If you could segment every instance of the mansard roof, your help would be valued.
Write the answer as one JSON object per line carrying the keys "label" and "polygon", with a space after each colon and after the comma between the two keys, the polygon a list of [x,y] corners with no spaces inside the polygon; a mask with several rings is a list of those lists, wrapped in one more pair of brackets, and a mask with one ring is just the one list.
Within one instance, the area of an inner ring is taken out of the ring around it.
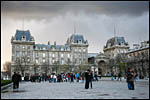
{"label": "mansard roof", "polygon": [[122,45],[120,44],[127,46],[128,45],[127,41],[126,43],[124,37],[114,37],[112,38],[108,40],[107,41],[106,46],[107,48],[109,44],[111,46],[118,45]]}
{"label": "mansard roof", "polygon": [[17,40],[21,40],[23,35],[24,36],[26,37],[26,41],[32,41],[32,37],[29,30],[26,31],[22,30],[16,30],[15,39]]}
{"label": "mansard roof", "polygon": [[53,47],[58,50],[61,50],[62,47],[64,49],[71,48],[67,45],[52,45],[40,44],[35,44],[35,47],[33,48],[36,48],[40,50],[41,49],[45,48],[45,50],[47,50],[53,48]]}
{"label": "mansard roof", "polygon": [[86,43],[86,41],[84,39],[83,35],[75,34],[74,33],[71,37],[71,39],[75,42],[73,43],[78,43],[78,40],[81,40],[83,42],[81,43]]}
{"label": "mansard roof", "polygon": [[50,48],[51,46],[50,45],[40,44],[35,44],[35,48],[40,49],[41,49],[45,48],[46,50]]}

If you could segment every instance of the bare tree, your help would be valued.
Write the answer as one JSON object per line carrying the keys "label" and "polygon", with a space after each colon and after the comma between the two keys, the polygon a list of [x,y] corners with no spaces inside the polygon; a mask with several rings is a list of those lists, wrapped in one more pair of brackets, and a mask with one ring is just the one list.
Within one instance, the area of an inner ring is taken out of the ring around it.
{"label": "bare tree", "polygon": [[114,59],[115,61],[115,65],[116,69],[115,67],[117,73],[117,71],[121,72],[126,73],[126,68],[127,70],[126,66],[127,68],[126,64],[127,66],[127,60],[128,58],[126,54],[124,53],[119,53],[119,55],[118,53]]}
{"label": "bare tree", "polygon": [[115,67],[115,59],[114,58],[110,58],[109,60],[109,64],[108,64],[110,67],[112,73],[113,70],[114,65]]}
{"label": "bare tree", "polygon": [[29,58],[26,56],[21,57],[19,58],[20,57],[16,58],[16,62],[17,66],[15,67],[15,71],[21,71],[22,76],[24,76],[24,72],[29,69],[27,66],[29,62]]}
{"label": "bare tree", "polygon": [[43,63],[43,65],[42,70],[45,72],[46,76],[49,70],[50,70],[48,62],[44,62],[46,63]]}
{"label": "bare tree", "polygon": [[54,67],[53,65],[52,70],[56,72],[56,75],[59,69],[60,62],[59,61],[55,61],[54,63]]}
{"label": "bare tree", "polygon": [[5,62],[3,65],[3,72],[6,72],[9,77],[11,76],[11,62]]}

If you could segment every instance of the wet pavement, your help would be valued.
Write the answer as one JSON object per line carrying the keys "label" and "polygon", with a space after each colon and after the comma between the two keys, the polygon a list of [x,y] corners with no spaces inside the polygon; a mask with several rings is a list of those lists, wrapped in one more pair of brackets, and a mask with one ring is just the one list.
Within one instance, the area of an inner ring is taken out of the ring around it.
{"label": "wet pavement", "polygon": [[38,83],[24,82],[20,83],[20,85],[19,89],[13,90],[12,87],[5,90],[1,92],[1,98],[4,99],[62,99],[86,99],[149,99],[149,80],[139,80],[136,82],[135,83],[135,90],[128,90],[126,81],[125,80],[121,81],[112,81],[108,79],[104,79],[97,82],[93,82],[93,89],[89,88],[90,89],[84,89],[85,83],[78,83],[76,82],[72,83],[66,82],[58,83],[54,83],[44,82]]}

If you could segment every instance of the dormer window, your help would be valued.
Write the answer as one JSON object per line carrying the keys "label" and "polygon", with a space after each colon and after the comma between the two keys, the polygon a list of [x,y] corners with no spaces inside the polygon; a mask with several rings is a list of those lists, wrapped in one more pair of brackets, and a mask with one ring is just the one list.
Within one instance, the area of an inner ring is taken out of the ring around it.
{"label": "dormer window", "polygon": [[67,50],[69,51],[70,49],[68,46]]}
{"label": "dormer window", "polygon": [[45,46],[44,48],[43,46],[43,50],[46,50]]}
{"label": "dormer window", "polygon": [[83,42],[80,40],[78,40],[78,43],[81,44]]}
{"label": "dormer window", "polygon": [[63,51],[64,50],[62,46],[61,51]]}
{"label": "dormer window", "polygon": [[22,38],[23,42],[24,41],[26,40],[26,36],[23,35]]}

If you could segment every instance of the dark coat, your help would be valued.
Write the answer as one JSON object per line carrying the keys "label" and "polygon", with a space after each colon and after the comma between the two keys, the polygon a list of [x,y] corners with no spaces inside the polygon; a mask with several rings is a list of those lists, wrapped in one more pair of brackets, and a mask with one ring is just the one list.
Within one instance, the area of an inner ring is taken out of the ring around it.
{"label": "dark coat", "polygon": [[12,81],[16,83],[17,82],[19,82],[20,78],[17,74],[14,74],[12,77]]}
{"label": "dark coat", "polygon": [[129,82],[133,82],[134,80],[134,76],[133,72],[127,72],[127,80],[125,81]]}
{"label": "dark coat", "polygon": [[91,79],[91,77],[88,72],[85,72],[85,78],[87,82],[88,80],[88,83]]}

